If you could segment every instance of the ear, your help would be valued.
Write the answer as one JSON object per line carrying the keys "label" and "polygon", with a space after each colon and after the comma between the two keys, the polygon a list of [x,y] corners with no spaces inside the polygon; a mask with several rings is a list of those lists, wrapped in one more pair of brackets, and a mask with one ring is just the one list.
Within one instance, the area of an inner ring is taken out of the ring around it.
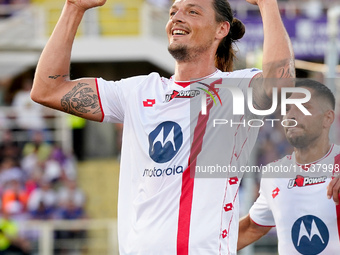
{"label": "ear", "polygon": [[329,110],[325,112],[324,117],[323,124],[325,128],[330,128],[332,124],[333,123],[335,118],[335,114],[333,110]]}
{"label": "ear", "polygon": [[221,40],[228,35],[228,34],[230,30],[230,23],[228,21],[224,21],[224,22],[219,23],[217,28],[216,35],[216,39]]}

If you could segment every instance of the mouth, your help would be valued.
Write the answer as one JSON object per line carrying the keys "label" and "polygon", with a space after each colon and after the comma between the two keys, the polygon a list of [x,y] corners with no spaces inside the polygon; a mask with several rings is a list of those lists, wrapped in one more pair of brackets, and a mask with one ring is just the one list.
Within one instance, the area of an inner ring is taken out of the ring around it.
{"label": "mouth", "polygon": [[303,129],[299,126],[294,126],[296,127],[287,127],[285,128],[286,132],[286,133],[295,132],[298,130],[299,130]]}
{"label": "mouth", "polygon": [[181,29],[172,29],[172,33],[171,31],[172,36],[184,36],[189,34],[189,32],[185,30]]}

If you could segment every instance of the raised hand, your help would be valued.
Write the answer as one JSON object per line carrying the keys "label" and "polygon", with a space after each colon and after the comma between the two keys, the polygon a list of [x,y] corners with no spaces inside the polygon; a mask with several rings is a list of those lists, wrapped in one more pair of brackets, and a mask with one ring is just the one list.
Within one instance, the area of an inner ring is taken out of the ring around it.
{"label": "raised hand", "polygon": [[80,9],[84,10],[84,11],[89,9],[92,8],[101,6],[105,4],[106,2],[106,0],[67,0],[68,3],[76,6]]}
{"label": "raised hand", "polygon": [[339,205],[339,201],[340,187],[340,177],[338,174],[336,177],[332,179],[327,188],[327,196],[330,200],[333,196],[333,199],[336,205]]}
{"label": "raised hand", "polygon": [[258,5],[259,0],[246,0],[247,2],[254,5]]}

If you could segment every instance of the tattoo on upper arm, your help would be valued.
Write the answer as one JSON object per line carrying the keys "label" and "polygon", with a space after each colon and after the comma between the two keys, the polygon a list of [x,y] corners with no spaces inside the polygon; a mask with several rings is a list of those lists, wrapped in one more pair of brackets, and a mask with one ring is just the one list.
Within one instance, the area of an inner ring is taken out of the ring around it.
{"label": "tattoo on upper arm", "polygon": [[263,69],[266,73],[267,78],[279,78],[277,79],[286,78],[295,78],[295,62],[293,58],[289,59],[287,59],[280,61],[264,64]]}
{"label": "tattoo on upper arm", "polygon": [[260,109],[269,109],[272,104],[272,98],[270,95],[269,88],[271,92],[273,87],[280,87],[289,83],[293,82],[293,78],[295,78],[295,62],[293,58],[287,59],[280,61],[268,63],[263,66],[264,74],[265,72],[266,77],[264,77],[263,73],[260,73],[255,76],[250,85],[253,87],[253,103],[255,108]]}
{"label": "tattoo on upper arm", "polygon": [[62,107],[65,112],[80,116],[86,113],[90,113],[95,114],[101,112],[98,96],[93,90],[87,83],[79,83],[61,99],[61,103]]}
{"label": "tattoo on upper arm", "polygon": [[257,82],[263,79],[263,73],[261,72],[257,74],[256,75],[254,78],[255,82]]}
{"label": "tattoo on upper arm", "polygon": [[284,61],[281,63],[279,63],[278,70],[278,78],[295,78],[295,68],[294,59],[290,59],[289,61]]}
{"label": "tattoo on upper arm", "polygon": [[251,83],[253,90],[253,104],[256,109],[262,110],[269,109],[272,105],[272,99],[271,92],[273,87],[281,87],[289,83],[293,82],[293,78],[295,78],[295,70],[294,59],[285,59],[285,60],[274,62],[276,63],[268,63],[263,67],[265,74],[266,72],[266,77],[264,77],[263,73],[260,73],[255,76]]}
{"label": "tattoo on upper arm", "polygon": [[291,78],[290,72],[289,68],[286,68],[282,67],[284,68],[279,69],[279,78]]}
{"label": "tattoo on upper arm", "polygon": [[271,100],[267,95],[264,90],[263,84],[264,80],[263,73],[258,73],[253,79],[251,83],[251,87],[253,88],[253,105],[255,108],[256,109],[261,110],[265,109],[269,109],[270,107]]}

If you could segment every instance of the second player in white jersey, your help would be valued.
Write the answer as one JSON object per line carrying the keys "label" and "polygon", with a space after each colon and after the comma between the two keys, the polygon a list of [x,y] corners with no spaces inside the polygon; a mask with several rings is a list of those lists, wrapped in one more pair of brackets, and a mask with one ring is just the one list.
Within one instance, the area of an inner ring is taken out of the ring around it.
{"label": "second player in white jersey", "polygon": [[332,145],[330,151],[321,159],[315,162],[308,164],[300,165],[296,162],[294,152],[291,156],[287,156],[282,159],[270,164],[272,166],[287,166],[297,172],[294,178],[262,178],[259,197],[250,210],[250,217],[258,225],[271,227],[276,226],[279,243],[279,254],[286,255],[297,255],[338,254],[340,250],[340,206],[335,204],[332,200],[327,199],[327,186],[330,182],[333,171],[338,171],[340,166],[340,146]]}

